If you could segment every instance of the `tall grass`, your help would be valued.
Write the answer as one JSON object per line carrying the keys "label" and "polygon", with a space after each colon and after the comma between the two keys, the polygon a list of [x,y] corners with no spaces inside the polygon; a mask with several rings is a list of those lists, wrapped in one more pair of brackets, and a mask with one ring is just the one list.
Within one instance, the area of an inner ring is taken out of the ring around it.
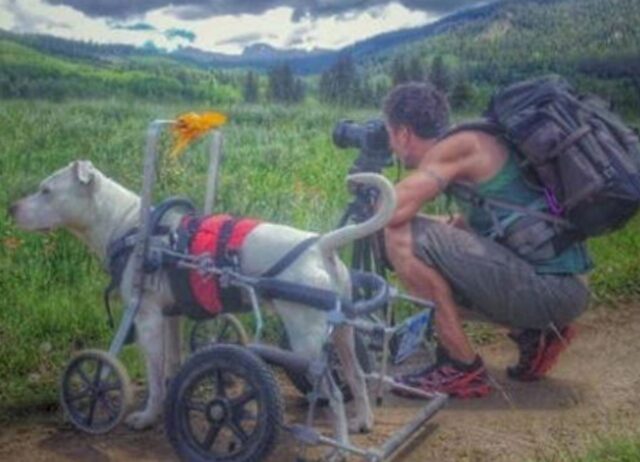
{"label": "tall grass", "polygon": [[[102,291],[108,280],[100,264],[79,242],[63,231],[46,235],[20,232],[4,212],[0,214],[0,407],[25,405],[33,402],[55,400],[57,377],[72,351],[87,346],[106,348],[114,333],[107,327],[102,304]],[[307,105],[295,107],[238,106],[218,109],[228,112],[230,123],[223,128],[225,157],[222,168],[216,211],[250,216],[322,232],[334,228],[348,199],[344,177],[357,153],[335,149],[331,141],[331,130],[339,118],[363,119],[373,114],[346,111],[323,106]],[[35,189],[41,179],[75,159],[89,159],[103,172],[134,191],[140,190],[145,131],[149,122],[157,118],[170,118],[187,111],[210,109],[176,104],[155,104],[136,101],[108,100],[60,103],[3,101],[0,107],[0,139],[2,143],[0,159],[0,209],[5,209],[14,200]],[[637,253],[640,242],[637,231],[640,224],[637,220],[625,230],[613,236],[593,241],[592,250],[598,265],[593,277],[596,292],[602,297],[637,295],[640,276]],[[176,164],[163,160],[156,199],[182,194],[202,205],[207,172],[206,143],[200,142]],[[136,371],[138,360],[133,352],[125,352],[128,363]],[[165,153],[170,140],[165,137],[161,147]]]}
{"label": "tall grass", "polygon": [[[99,262],[75,239],[61,231],[46,235],[20,232],[3,211],[0,215],[0,369],[0,407],[54,399],[59,372],[73,350],[88,346],[107,348],[113,333],[107,326],[102,303],[102,291],[108,281]],[[337,150],[332,144],[330,134],[334,123],[346,114],[336,109],[317,107],[302,108],[242,106],[221,109],[228,113],[230,122],[224,129],[224,159],[215,210],[289,224],[310,230],[327,231],[336,225],[347,199],[344,177],[356,153]],[[18,101],[4,102],[0,108],[0,138],[2,142],[0,161],[0,209],[5,210],[11,202],[36,188],[40,180],[75,159],[89,159],[103,172],[134,191],[140,191],[146,127],[155,118],[172,118],[185,111],[209,109],[205,108],[120,101],[82,101],[60,104]],[[178,163],[162,162],[156,200],[182,194],[202,206],[207,176],[207,141],[196,144]],[[170,139],[165,136],[161,149],[167,152]],[[359,118],[366,115],[355,113],[352,117]]]}

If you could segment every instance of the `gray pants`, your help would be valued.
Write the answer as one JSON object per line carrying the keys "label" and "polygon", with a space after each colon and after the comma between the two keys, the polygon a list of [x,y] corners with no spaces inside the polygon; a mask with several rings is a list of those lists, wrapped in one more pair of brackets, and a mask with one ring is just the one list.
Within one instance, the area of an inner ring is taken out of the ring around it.
{"label": "gray pants", "polygon": [[552,323],[561,328],[571,322],[585,310],[588,304],[590,293],[586,285],[573,274],[538,274],[532,265],[520,258],[507,248],[487,238],[423,217],[418,217],[412,221],[412,228],[415,256],[438,272],[449,283],[457,302],[462,306],[495,323],[517,328],[527,328],[544,329]]}

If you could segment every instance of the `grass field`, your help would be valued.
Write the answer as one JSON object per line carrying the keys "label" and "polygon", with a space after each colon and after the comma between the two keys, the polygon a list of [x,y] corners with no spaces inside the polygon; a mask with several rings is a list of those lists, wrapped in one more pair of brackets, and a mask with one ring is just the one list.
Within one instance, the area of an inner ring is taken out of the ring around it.
{"label": "grass field", "polygon": [[[106,348],[113,334],[107,326],[102,303],[102,291],[108,281],[99,262],[78,242],[64,232],[42,235],[23,233],[15,228],[5,213],[0,213],[0,293],[3,298],[0,311],[0,408],[29,406],[56,400],[58,376],[73,350],[86,347]],[[347,117],[359,120],[376,114],[364,112],[345,112],[335,108],[308,105],[295,107],[271,107],[247,106],[220,109],[228,113],[230,121],[224,128],[225,156],[216,210],[270,220],[318,231],[327,231],[336,225],[347,200],[344,177],[357,153],[336,149],[331,142],[331,131],[336,120]],[[39,180],[75,159],[90,159],[102,171],[134,191],[140,188],[145,129],[154,118],[171,118],[185,111],[211,109],[114,100],[110,101],[82,101],[57,104],[42,102],[4,101],[0,108],[0,138],[2,142],[0,161],[0,208],[4,209],[14,200],[35,188]],[[613,236],[593,241],[591,245],[597,266],[592,278],[596,294],[600,301],[637,295],[640,270],[637,259],[640,244],[639,223],[636,219],[627,229]],[[177,165],[163,160],[157,199],[184,194],[200,204],[205,190],[207,158],[204,143],[198,143]],[[135,351],[127,350],[123,356],[134,371],[140,369]],[[164,139],[163,150],[167,151],[169,140]]]}

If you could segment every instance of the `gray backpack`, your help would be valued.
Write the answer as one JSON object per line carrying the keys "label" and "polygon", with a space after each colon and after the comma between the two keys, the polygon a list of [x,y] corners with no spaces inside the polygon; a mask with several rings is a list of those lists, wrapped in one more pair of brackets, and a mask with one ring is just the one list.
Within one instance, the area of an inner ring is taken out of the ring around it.
{"label": "gray backpack", "polygon": [[450,185],[450,193],[491,211],[497,208],[508,209],[521,218],[514,226],[508,227],[494,220],[497,237],[518,253],[534,261],[550,258],[574,243],[615,230],[623,226],[636,212],[640,205],[640,143],[637,133],[611,112],[605,103],[595,96],[578,94],[562,77],[551,75],[514,84],[494,94],[483,121],[459,125],[444,136],[464,130],[479,129],[501,137],[514,146],[521,157],[520,165],[533,185],[541,191],[547,205],[541,208],[525,207],[479,195],[472,186],[462,183]]}

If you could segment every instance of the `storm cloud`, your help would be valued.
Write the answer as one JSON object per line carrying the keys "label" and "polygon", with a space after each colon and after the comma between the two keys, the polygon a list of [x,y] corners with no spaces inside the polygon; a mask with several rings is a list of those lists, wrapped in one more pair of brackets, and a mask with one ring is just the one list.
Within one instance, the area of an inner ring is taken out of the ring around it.
{"label": "storm cloud", "polygon": [[326,17],[393,3],[399,3],[411,10],[420,10],[439,15],[445,14],[461,8],[487,2],[473,0],[315,0],[190,0],[46,0],[49,4],[69,6],[91,17],[103,17],[123,19],[143,14],[161,8],[170,8],[174,16],[188,20],[205,19],[211,16],[249,14],[258,15],[276,7],[289,7],[293,9],[293,20],[305,17]]}

